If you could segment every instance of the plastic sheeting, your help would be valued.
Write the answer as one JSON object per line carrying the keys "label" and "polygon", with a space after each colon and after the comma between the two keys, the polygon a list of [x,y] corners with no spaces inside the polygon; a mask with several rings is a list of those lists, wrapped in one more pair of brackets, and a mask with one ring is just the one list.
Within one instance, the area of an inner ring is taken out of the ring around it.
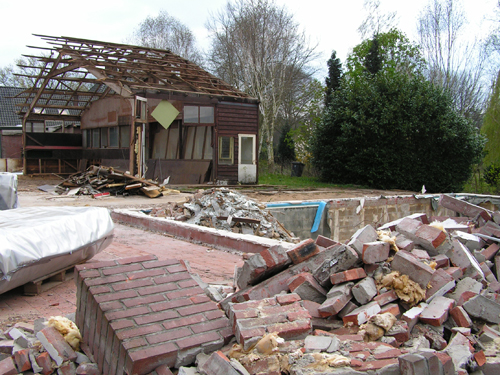
{"label": "plastic sheeting", "polygon": [[0,172],[0,210],[6,210],[16,208],[18,207],[17,184],[17,176],[16,174]]}
{"label": "plastic sheeting", "polygon": [[[0,292],[7,290],[1,283],[9,280],[14,276],[27,268],[32,268],[34,271],[24,272],[22,284],[34,280],[40,273],[47,274],[90,258],[111,242],[114,225],[107,209],[96,207],[32,207],[4,211],[0,211]],[[34,277],[26,281],[26,277]]]}

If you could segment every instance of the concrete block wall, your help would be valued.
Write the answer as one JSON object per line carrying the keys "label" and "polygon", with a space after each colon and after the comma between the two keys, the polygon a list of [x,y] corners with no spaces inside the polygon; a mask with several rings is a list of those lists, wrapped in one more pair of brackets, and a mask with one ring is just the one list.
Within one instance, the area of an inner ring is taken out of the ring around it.
{"label": "concrete block wall", "polygon": [[413,196],[401,196],[403,197],[371,198],[357,198],[341,199],[330,201],[328,207],[328,215],[329,225],[331,232],[331,237],[334,241],[343,242],[347,240],[359,229],[369,224],[376,228],[380,225],[416,213],[424,213],[428,216],[457,216],[455,212],[439,206],[436,212],[432,210],[431,202],[431,198],[420,198],[418,199]]}
{"label": "concrete block wall", "polygon": [[189,273],[185,264],[177,260],[166,260],[158,261],[155,256],[147,256],[83,264],[76,266],[77,303],[76,324],[80,328],[84,343],[103,374],[112,375],[131,374],[146,375],[161,365],[176,367],[191,363],[195,355],[201,352],[208,353],[221,348],[232,336],[232,329],[226,316],[206,295]]}

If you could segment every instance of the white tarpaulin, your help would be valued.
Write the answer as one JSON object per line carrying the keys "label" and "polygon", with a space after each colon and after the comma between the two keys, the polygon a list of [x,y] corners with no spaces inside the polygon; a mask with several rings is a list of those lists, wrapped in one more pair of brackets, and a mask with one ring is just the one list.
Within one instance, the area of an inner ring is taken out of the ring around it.
{"label": "white tarpaulin", "polygon": [[5,210],[12,209],[18,207],[17,184],[17,175],[12,173],[8,173],[0,172],[0,210]]}
{"label": "white tarpaulin", "polygon": [[112,241],[113,223],[107,209],[96,207],[31,207],[0,211],[0,293],[13,288],[11,284],[7,289],[3,283],[22,274],[21,280],[17,281],[15,287],[47,274],[83,261],[90,258],[105,247]]}

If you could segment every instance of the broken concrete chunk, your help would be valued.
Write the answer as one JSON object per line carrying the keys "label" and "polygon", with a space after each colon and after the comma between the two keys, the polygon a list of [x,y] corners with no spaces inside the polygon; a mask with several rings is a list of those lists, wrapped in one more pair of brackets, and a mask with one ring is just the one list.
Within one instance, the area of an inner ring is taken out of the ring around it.
{"label": "broken concrete chunk", "polygon": [[462,306],[469,315],[476,318],[480,318],[488,322],[499,324],[500,322],[500,304],[497,303],[481,295],[477,295],[465,302]]}
{"label": "broken concrete chunk", "polygon": [[357,230],[351,238],[352,239],[348,242],[348,246],[351,246],[361,257],[363,249],[363,244],[376,241],[378,239],[378,235],[375,229],[370,225],[364,227]]}
{"label": "broken concrete chunk", "polygon": [[416,282],[424,289],[426,288],[428,284],[431,279],[434,272],[432,268],[416,259],[412,254],[407,252],[403,250],[399,250],[394,257],[391,266],[394,271],[398,271],[402,274],[408,275],[410,279]]}

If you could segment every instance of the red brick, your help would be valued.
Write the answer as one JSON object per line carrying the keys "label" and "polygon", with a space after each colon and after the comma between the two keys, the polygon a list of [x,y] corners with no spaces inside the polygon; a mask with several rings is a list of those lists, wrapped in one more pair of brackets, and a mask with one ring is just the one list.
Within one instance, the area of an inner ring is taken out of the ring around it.
{"label": "red brick", "polygon": [[186,271],[186,267],[184,265],[180,264],[176,265],[167,266],[166,269],[167,269],[169,273],[174,274],[172,273],[184,272]]}
{"label": "red brick", "polygon": [[285,339],[294,339],[303,338],[312,331],[312,328],[310,320],[299,320],[292,322],[284,323],[280,323],[272,325],[267,326],[267,332],[272,333],[277,332],[279,336]]}
{"label": "red brick", "polygon": [[88,279],[83,280],[88,287],[100,285],[109,284],[121,281],[126,281],[127,279],[128,278],[124,275],[113,275],[115,276],[107,277],[103,277]]}
{"label": "red brick", "polygon": [[336,245],[339,243],[331,239],[321,235],[318,235],[318,236],[315,241],[316,244],[321,247],[325,248]]}
{"label": "red brick", "polygon": [[169,341],[173,341],[190,336],[192,333],[190,329],[186,328],[180,328],[172,331],[172,329],[162,333],[147,336],[146,339],[150,345],[169,342]]}
{"label": "red brick", "polygon": [[31,369],[31,365],[29,355],[29,349],[23,349],[14,353],[14,360],[19,371],[20,372],[26,371],[30,369]]}
{"label": "red brick", "polygon": [[481,351],[474,353],[474,358],[480,368],[482,366],[486,363],[486,357],[483,351],[481,349]]}
{"label": "red brick", "polygon": [[140,294],[138,295],[144,296],[154,294],[159,294],[165,292],[169,292],[174,290],[178,290],[180,288],[174,283],[166,283],[168,284],[163,284],[139,289],[136,291]]}
{"label": "red brick", "polygon": [[104,312],[112,310],[122,309],[123,307],[122,303],[118,301],[111,301],[113,302],[108,302],[99,304],[99,306],[100,310]]}
{"label": "red brick", "polygon": [[139,315],[147,314],[151,311],[146,307],[135,307],[137,308],[132,308],[125,310],[119,311],[109,312],[105,314],[106,317],[109,321],[117,319],[121,319],[125,318],[132,317]]}
{"label": "red brick", "polygon": [[388,304],[381,307],[381,312],[380,310],[379,314],[389,313],[391,313],[397,318],[399,318],[401,314],[399,306],[397,303],[390,303],[392,304]]}
{"label": "red brick", "polygon": [[476,292],[470,291],[465,291],[467,292],[463,292],[459,297],[457,302],[457,306],[461,306],[470,299],[477,296],[478,295]]}
{"label": "red brick", "polygon": [[129,280],[135,280],[144,278],[148,278],[161,275],[165,275],[165,270],[164,270],[160,268],[158,269],[154,269],[142,271],[133,272],[129,273],[126,275]]}
{"label": "red brick", "polygon": [[444,297],[437,296],[439,297],[434,298],[430,304],[423,310],[419,318],[419,320],[425,323],[435,326],[439,326],[443,324],[448,318],[449,310],[454,307],[455,301],[451,299]]}
{"label": "red brick", "polygon": [[307,239],[298,244],[293,248],[286,252],[294,264],[298,264],[306,260],[320,252],[318,247],[312,239]]}
{"label": "red brick", "polygon": [[360,360],[364,362],[371,354],[371,352],[369,351],[362,351],[352,352],[352,350],[349,354],[350,357]]}
{"label": "red brick", "polygon": [[98,270],[93,269],[89,270],[85,270],[80,272],[79,275],[82,278],[87,278],[100,277],[101,275],[100,271]]}
{"label": "red brick", "polygon": [[50,353],[44,352],[34,358],[38,366],[39,366],[43,369],[41,374],[45,375],[52,374],[52,369],[53,371],[52,365],[52,361],[49,354]]}
{"label": "red brick", "polygon": [[397,295],[394,290],[390,290],[390,291],[383,293],[379,295],[375,296],[373,300],[379,303],[380,306],[383,306],[398,299]]}
{"label": "red brick", "polygon": [[418,283],[424,289],[426,288],[434,272],[432,268],[416,259],[412,254],[407,252],[403,250],[399,250],[396,254],[391,264],[393,271],[398,271],[409,276],[412,280]]}
{"label": "red brick", "polygon": [[93,262],[83,264],[75,266],[75,270],[78,272],[85,270],[93,269],[97,269],[105,267],[116,266],[117,263],[114,261],[100,261],[102,262],[97,262],[93,263]]}
{"label": "red brick", "polygon": [[292,294],[277,295],[276,298],[277,302],[281,305],[289,305],[301,300],[300,296],[299,295],[295,293],[290,293]]}
{"label": "red brick", "polygon": [[355,268],[349,270],[337,273],[330,275],[330,280],[333,285],[339,284],[344,282],[356,280],[361,279],[366,277],[367,275],[364,269],[362,268]]}
{"label": "red brick", "polygon": [[456,283],[452,276],[451,276],[442,269],[437,269],[432,275],[427,289],[426,290],[426,294],[425,298],[427,302],[432,296],[437,295],[443,295],[455,287]]}
{"label": "red brick", "polygon": [[156,346],[150,346],[145,349],[143,349],[128,353],[125,366],[129,374],[139,374],[137,373],[145,374],[150,372],[161,365],[165,365],[169,367],[174,367],[177,355],[177,347],[172,343],[167,343]]}
{"label": "red brick", "polygon": [[216,304],[213,302],[208,302],[210,303],[205,303],[177,309],[177,311],[181,316],[193,315],[197,313],[207,311],[214,310],[218,309]]}
{"label": "red brick", "polygon": [[160,325],[155,324],[153,325],[145,326],[132,329],[129,329],[117,332],[116,335],[118,339],[123,340],[129,338],[137,337],[142,336],[161,331],[162,329]]}
{"label": "red brick", "polygon": [[166,259],[168,260],[163,260],[151,262],[146,262],[142,263],[143,267],[147,269],[158,268],[166,266],[170,266],[172,265],[179,264],[179,260],[175,259]]}
{"label": "red brick", "polygon": [[162,323],[163,327],[168,330],[181,327],[198,323],[206,321],[206,318],[201,314],[196,314],[198,315],[193,315],[186,317],[178,319],[173,319]]}
{"label": "red brick", "polygon": [[454,374],[455,368],[452,358],[447,354],[443,352],[435,352],[434,354],[438,357],[441,362],[443,366],[444,374]]}
{"label": "red brick", "polygon": [[355,370],[362,371],[377,370],[389,365],[398,363],[398,359],[396,358],[391,358],[393,359],[388,359],[369,361],[362,363],[362,365],[358,368]]}
{"label": "red brick", "polygon": [[176,341],[177,345],[178,345],[180,350],[184,350],[203,345],[203,344],[221,340],[222,345],[222,340],[221,336],[217,333],[213,331],[205,333],[196,335],[192,335],[189,337],[182,339]]}
{"label": "red brick", "polygon": [[285,267],[291,263],[291,261],[284,248],[279,245],[264,249],[264,250],[259,253],[266,264],[267,269],[270,270],[282,267]]}
{"label": "red brick", "polygon": [[156,374],[159,375],[173,375],[173,374],[169,368],[169,367],[165,365],[161,365],[155,369]]}
{"label": "red brick", "polygon": [[184,299],[179,299],[166,302],[163,302],[157,303],[150,305],[151,310],[155,312],[161,311],[169,309],[176,309],[180,307],[192,305],[192,301],[188,298],[182,298]]}
{"label": "red brick", "polygon": [[311,316],[307,310],[304,310],[300,311],[292,312],[288,314],[287,315],[288,320],[292,322],[296,320],[310,319],[311,317]]}
{"label": "red brick", "polygon": [[457,281],[458,280],[463,277],[463,272],[461,268],[459,267],[450,267],[444,270],[447,272],[451,277],[452,275],[453,279]]}
{"label": "red brick", "polygon": [[214,319],[217,319],[222,317],[226,317],[225,313],[220,310],[212,310],[214,311],[210,311],[204,312],[205,317],[210,320]]}
{"label": "red brick", "polygon": [[383,359],[396,358],[401,355],[404,354],[398,349],[391,349],[393,350],[388,350],[384,352],[378,354],[374,354],[374,358],[378,360]]}
{"label": "red brick", "polygon": [[449,259],[446,255],[442,254],[439,254],[433,257],[432,256],[432,261],[436,262],[436,269],[444,268],[448,268],[450,265]]}
{"label": "red brick", "polygon": [[58,354],[51,358],[56,362],[57,365],[61,365],[61,363],[68,360],[72,361],[76,360],[76,354],[74,351],[64,339],[62,335],[53,327],[46,327],[37,333],[37,338],[41,341],[42,345],[46,348],[49,353],[51,352],[50,347]]}
{"label": "red brick", "polygon": [[215,320],[211,320],[207,322],[203,322],[199,324],[193,325],[190,326],[191,330],[196,334],[214,330],[216,330],[230,326],[229,321],[226,317],[222,319]]}
{"label": "red brick", "polygon": [[342,318],[344,324],[351,323],[356,325],[360,325],[366,322],[371,316],[375,315],[381,311],[381,309],[377,302],[373,301],[354,310]]}
{"label": "red brick", "polygon": [[101,303],[113,301],[120,300],[127,298],[130,298],[137,297],[137,295],[136,291],[132,290],[127,291],[114,293],[110,293],[102,295],[96,296],[94,299],[97,303]]}
{"label": "red brick", "polygon": [[152,260],[157,261],[157,257],[151,254],[150,254],[145,255],[132,257],[122,258],[116,260],[116,263],[122,265],[127,265],[125,264],[144,262]]}
{"label": "red brick", "polygon": [[[76,372],[76,367],[74,363],[72,362],[65,362],[59,367],[57,371],[58,375],[74,375]],[[104,372],[106,371],[110,371],[105,369],[107,368],[104,365],[104,369],[103,372],[108,373],[110,372]]]}
{"label": "red brick", "polygon": [[151,280],[145,279],[142,279],[133,281],[128,280],[122,283],[116,283],[112,284],[112,287],[114,291],[120,291],[130,289],[138,288],[147,286],[154,285],[153,281]]}
{"label": "red brick", "polygon": [[112,322],[108,325],[115,331],[121,329],[129,328],[134,326],[134,324],[132,321],[128,320],[122,320],[118,321]]}
{"label": "red brick", "polygon": [[[124,305],[129,308],[142,305],[149,305],[154,303],[157,302],[165,301],[165,297],[162,295],[148,295],[150,296],[133,298],[122,301],[123,305]],[[151,305],[152,310],[155,311],[152,306],[158,306],[156,305]],[[187,301],[188,305],[191,302]]]}
{"label": "red brick", "polygon": [[421,225],[414,234],[420,239],[430,242],[434,248],[438,248],[446,239],[447,237],[445,233],[439,229],[433,227],[428,225]]}
{"label": "red brick", "polygon": [[498,252],[500,248],[500,247],[498,244],[494,243],[490,245],[485,249],[480,252],[487,260],[491,260]]}
{"label": "red brick", "polygon": [[208,296],[204,294],[205,295],[197,295],[190,297],[190,301],[191,300],[193,304],[197,304],[204,303],[211,301],[211,300]]}
{"label": "red brick", "polygon": [[362,249],[362,259],[363,263],[368,264],[373,264],[385,261],[388,258],[390,250],[390,244],[386,242],[378,241],[364,243]]}
{"label": "red brick", "polygon": [[430,256],[426,250],[418,249],[413,249],[411,252],[412,255],[421,260],[426,260],[426,261],[430,260]]}
{"label": "red brick", "polygon": [[239,334],[235,335],[237,340],[239,344],[244,345],[246,341],[255,337],[262,337],[267,333],[265,328],[261,327],[257,327],[259,328],[252,328],[241,330],[240,330]]}
{"label": "red brick", "polygon": [[472,322],[469,316],[465,310],[460,306],[458,306],[450,310],[450,314],[457,326],[462,327],[468,328],[472,326]]}
{"label": "red brick", "polygon": [[151,314],[147,314],[147,312],[144,313],[139,316],[134,318],[134,320],[138,325],[142,325],[146,324],[153,323],[165,320],[177,318],[179,317],[179,314],[174,310],[167,310],[160,313]]}
{"label": "red brick", "polygon": [[128,340],[124,340],[122,344],[125,349],[127,349],[127,350],[145,346],[149,344],[147,342],[144,338],[140,337],[138,338]]}
{"label": "red brick", "polygon": [[191,296],[204,293],[203,289],[199,287],[194,287],[192,288],[187,288],[174,292],[170,292],[166,293],[167,298],[170,300],[186,297],[191,297]]}
{"label": "red brick", "polygon": [[124,274],[128,272],[136,271],[141,270],[143,269],[142,265],[138,264],[130,264],[132,265],[124,266],[117,266],[115,267],[102,269],[102,274],[106,276],[113,275]]}

